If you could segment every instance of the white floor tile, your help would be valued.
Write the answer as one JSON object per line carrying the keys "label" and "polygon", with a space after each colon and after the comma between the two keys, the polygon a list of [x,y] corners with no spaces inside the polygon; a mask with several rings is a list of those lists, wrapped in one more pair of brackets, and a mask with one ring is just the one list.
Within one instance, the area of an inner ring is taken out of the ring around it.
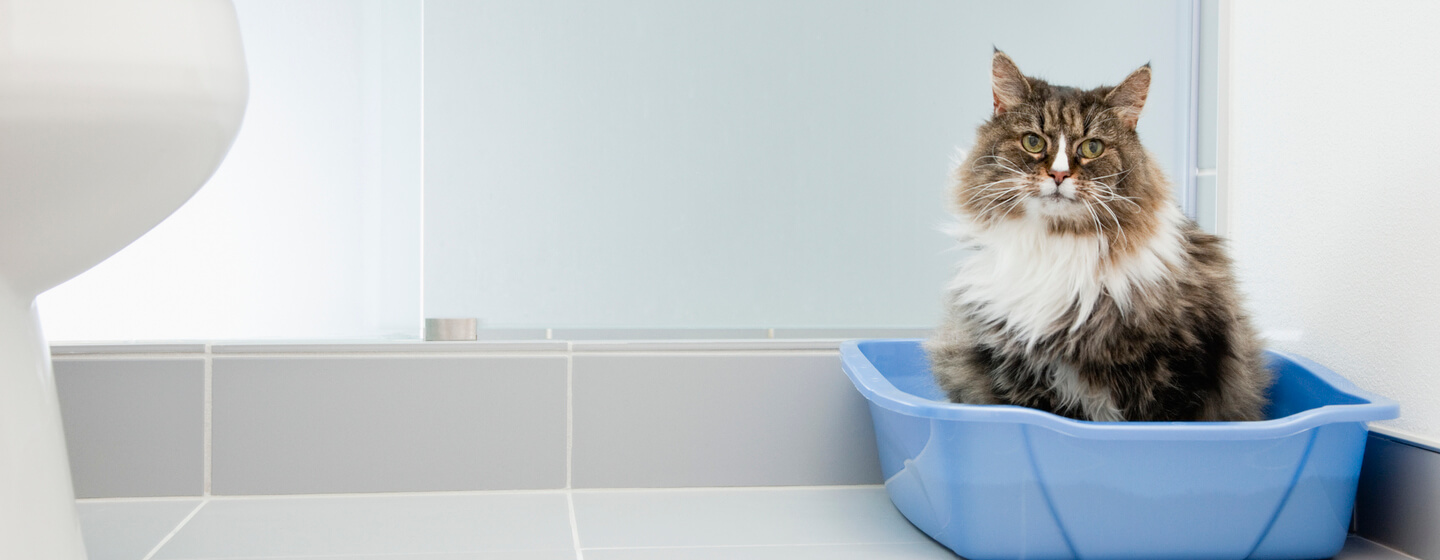
{"label": "white floor tile", "polygon": [[[216,499],[205,505],[157,554],[156,560],[576,560],[565,495],[553,493],[402,495]],[[954,560],[958,557],[910,526],[894,509],[880,487],[849,488],[579,491],[573,495],[585,560]],[[200,504],[199,500],[81,501],[78,506],[91,560],[140,560]],[[1407,555],[1353,536],[1335,560],[1414,560]]]}
{"label": "white floor tile", "polygon": [[[571,551],[573,544],[565,495],[557,493],[536,494],[500,494],[314,497],[211,500],[156,556],[156,560],[232,558],[272,558],[313,556],[458,555],[462,558],[495,558],[478,554],[508,551]],[[549,556],[511,556],[499,558],[545,558]]]}
{"label": "white floor tile", "polygon": [[1332,560],[1414,560],[1414,558],[1370,541],[1354,536],[1347,538],[1345,548]]}
{"label": "white floor tile", "polygon": [[795,546],[774,546],[754,547],[748,546],[685,548],[620,549],[584,549],[585,560],[955,560],[960,558],[939,544],[928,542],[922,543],[860,545]]}
{"label": "white floor tile", "polygon": [[197,500],[174,500],[99,502],[81,502],[77,503],[84,539],[90,560],[141,560],[147,554],[187,516],[201,503]]}
{"label": "white floor tile", "polygon": [[747,545],[807,545],[927,542],[927,538],[896,511],[881,487],[843,487],[839,488],[612,491],[577,491],[574,497],[581,548],[681,547]]}

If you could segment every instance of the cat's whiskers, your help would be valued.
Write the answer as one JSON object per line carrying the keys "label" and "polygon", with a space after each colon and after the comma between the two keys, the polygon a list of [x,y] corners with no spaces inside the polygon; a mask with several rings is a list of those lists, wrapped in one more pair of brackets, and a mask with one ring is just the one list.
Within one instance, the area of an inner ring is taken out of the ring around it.
{"label": "cat's whiskers", "polygon": [[[977,215],[983,215],[994,205],[1005,200],[1005,196],[1024,189],[1029,179],[1025,177],[1011,177],[982,184],[972,189],[973,193],[967,202],[976,203],[986,200],[991,200]],[[998,156],[983,156],[987,157],[1000,157]],[[1008,185],[1003,188],[999,185]]]}
{"label": "cat's whiskers", "polygon": [[[1143,208],[1136,202],[1137,198],[1120,195],[1116,193],[1113,186],[1099,181],[1092,181],[1092,183],[1101,187],[1096,189],[1097,193],[1104,196],[1104,201],[1121,201],[1132,206],[1135,211],[1139,211]],[[1099,199],[1102,198],[1098,196],[1095,198]]]}
{"label": "cat's whiskers", "polygon": [[1001,179],[981,184],[970,188],[975,189],[982,189],[990,187],[994,185],[1010,182],[1029,180],[1024,177],[1011,177],[1009,178]]}
{"label": "cat's whiskers", "polygon": [[1097,236],[1103,236],[1104,228],[1099,219],[1090,202],[1082,199],[1081,201],[1084,203],[1087,210],[1091,216],[1096,228]]}
{"label": "cat's whiskers", "polygon": [[[1026,173],[1016,168],[1023,167],[1022,165],[1002,156],[994,155],[987,155],[976,159],[976,170],[981,167],[996,167],[1019,175],[1023,175]],[[995,160],[994,162],[982,164],[980,162],[987,159]],[[1002,161],[1005,163],[1000,163]]]}
{"label": "cat's whiskers", "polygon": [[1096,182],[1093,186],[1098,193],[1105,195],[1108,199],[1115,200],[1123,200],[1133,203],[1138,198],[1121,195],[1116,192],[1113,187],[1102,182]]}
{"label": "cat's whiskers", "polygon": [[[997,196],[976,214],[980,216],[985,215],[987,211],[998,204],[1003,204],[1007,202],[1024,200],[1025,196],[1015,196],[1010,199],[1003,198],[1002,196]],[[1022,191],[1029,185],[1019,185],[998,194],[1000,195],[1009,194],[1018,191]]]}
{"label": "cat's whiskers", "polygon": [[974,196],[970,200],[973,202],[983,200],[992,200],[1025,189],[1025,185],[1018,185],[1003,190],[987,194]]}
{"label": "cat's whiskers", "polygon": [[1013,183],[1023,183],[1029,180],[1025,178],[1009,178],[980,185],[974,188],[974,192],[969,199],[969,202],[991,198],[1025,188],[1023,184],[1015,185],[1002,188],[996,187],[999,185]]}
{"label": "cat's whiskers", "polygon": [[1003,220],[1009,217],[1007,216],[1020,204],[1024,202],[1028,197],[1015,197],[1015,198],[1006,211],[998,220]]}
{"label": "cat's whiskers", "polygon": [[1105,201],[1097,200],[1097,204],[1111,215],[1115,223],[1116,229],[1125,245],[1129,245],[1128,239],[1125,233],[1122,225],[1118,217]]}
{"label": "cat's whiskers", "polygon": [[993,163],[989,164],[984,164],[980,167],[992,167],[1000,169],[1015,175],[1026,175],[1026,173],[1018,169],[1013,168],[1002,164],[996,164]]}
{"label": "cat's whiskers", "polygon": [[1121,171],[1114,173],[1096,177],[1090,179],[1095,180],[1105,179],[1119,175],[1122,177],[1116,180],[1117,183],[1124,180],[1124,175],[1128,175],[1131,170],[1129,169],[1122,169]]}

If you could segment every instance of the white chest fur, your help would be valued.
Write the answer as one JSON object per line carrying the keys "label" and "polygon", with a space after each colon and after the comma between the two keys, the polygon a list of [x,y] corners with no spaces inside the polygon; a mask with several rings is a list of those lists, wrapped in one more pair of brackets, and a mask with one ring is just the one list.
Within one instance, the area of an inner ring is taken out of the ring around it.
{"label": "white chest fur", "polygon": [[[1180,225],[1184,218],[1177,209],[1168,208],[1162,216],[1161,224],[1145,245],[1121,258],[1110,260],[1104,239],[1095,236],[1050,234],[1044,224],[1027,219],[1013,220],[985,228],[962,217],[960,236],[962,244],[973,251],[950,285],[956,304],[967,306],[985,322],[1005,324],[1010,335],[1029,344],[1060,329],[1077,329],[1090,316],[1102,295],[1109,295],[1124,312],[1134,291],[1165,280],[1183,261]],[[1070,321],[1071,309],[1079,310]]]}

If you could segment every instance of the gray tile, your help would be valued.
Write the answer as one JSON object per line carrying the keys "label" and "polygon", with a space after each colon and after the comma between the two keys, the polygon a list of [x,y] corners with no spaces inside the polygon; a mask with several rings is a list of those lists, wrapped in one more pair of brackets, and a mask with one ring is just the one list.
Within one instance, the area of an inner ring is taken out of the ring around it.
{"label": "gray tile", "polygon": [[55,359],[54,368],[77,498],[199,495],[203,492],[204,434],[204,359]]}
{"label": "gray tile", "polygon": [[457,558],[546,558],[550,555],[487,556],[476,553],[574,550],[565,494],[557,493],[348,497],[313,497],[212,500],[156,554],[155,559],[266,558],[320,556],[452,555]]}
{"label": "gray tile", "polygon": [[213,364],[212,488],[215,494],[277,494],[564,488],[565,484],[567,360],[565,356],[504,356],[458,357],[415,356],[411,357],[216,357]]}
{"label": "gray tile", "polygon": [[779,328],[773,329],[773,337],[777,339],[839,339],[843,340],[854,339],[897,338],[926,338],[931,334],[932,328],[916,327],[918,328]]}
{"label": "gray tile", "polygon": [[574,352],[661,352],[684,351],[781,351],[804,350],[839,350],[841,339],[814,340],[808,339],[740,339],[728,340],[719,339],[715,340],[624,340],[602,341],[576,341],[571,344]]}
{"label": "gray tile", "polygon": [[337,342],[236,343],[212,345],[212,352],[216,354],[268,354],[359,353],[445,353],[468,352],[563,352],[569,349],[568,343],[561,341],[535,340],[429,341],[410,341],[382,342],[367,341]]}
{"label": "gray tile", "polygon": [[171,343],[167,344],[145,343],[62,343],[50,346],[52,356],[99,354],[164,354],[187,353],[205,353],[205,343]]}
{"label": "gray tile", "polygon": [[111,502],[78,502],[77,507],[89,560],[141,560],[188,515],[202,502],[198,499],[190,500],[158,500]]}
{"label": "gray tile", "polygon": [[719,328],[712,329],[694,328],[657,328],[653,329],[635,328],[559,328],[551,330],[551,338],[558,340],[676,340],[733,339],[762,339],[769,338],[769,329]]}
{"label": "gray tile", "polygon": [[1344,548],[1332,560],[1413,560],[1415,558],[1353,535],[1347,538]]}
{"label": "gray tile", "polygon": [[927,542],[923,543],[805,546],[746,546],[690,548],[612,549],[586,549],[584,553],[586,560],[953,560],[959,557],[939,544]]}
{"label": "gray tile", "polygon": [[926,542],[930,539],[914,527],[892,506],[882,487],[836,488],[613,491],[576,491],[574,502],[581,548],[690,547],[806,545]]}
{"label": "gray tile", "polygon": [[593,488],[873,484],[881,481],[872,427],[864,399],[852,388],[834,353],[775,353],[755,354],[576,354],[573,359],[574,406],[573,481],[576,488]]}
{"label": "gray tile", "polygon": [[1409,444],[1372,432],[1367,443],[1356,500],[1356,533],[1365,538],[1419,558],[1440,558],[1440,485],[1440,453]]}

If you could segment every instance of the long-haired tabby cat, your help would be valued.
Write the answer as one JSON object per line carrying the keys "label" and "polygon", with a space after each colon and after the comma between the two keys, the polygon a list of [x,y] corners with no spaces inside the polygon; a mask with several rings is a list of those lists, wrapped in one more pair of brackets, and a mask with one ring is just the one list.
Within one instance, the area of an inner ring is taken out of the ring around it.
{"label": "long-haired tabby cat", "polygon": [[1135,129],[1151,83],[1150,66],[1140,67],[1117,86],[1080,90],[1024,76],[1009,57],[997,50],[992,63],[993,118],[979,127],[976,144],[957,169],[954,199],[963,244],[972,251],[950,286],[948,317],[926,346],[937,382],[955,403],[1024,405],[1077,419],[1103,421],[1259,420],[1271,379],[1261,355],[1261,345],[1242,308],[1221,240],[1201,231],[1176,208],[1167,179],[1142,145]]}

